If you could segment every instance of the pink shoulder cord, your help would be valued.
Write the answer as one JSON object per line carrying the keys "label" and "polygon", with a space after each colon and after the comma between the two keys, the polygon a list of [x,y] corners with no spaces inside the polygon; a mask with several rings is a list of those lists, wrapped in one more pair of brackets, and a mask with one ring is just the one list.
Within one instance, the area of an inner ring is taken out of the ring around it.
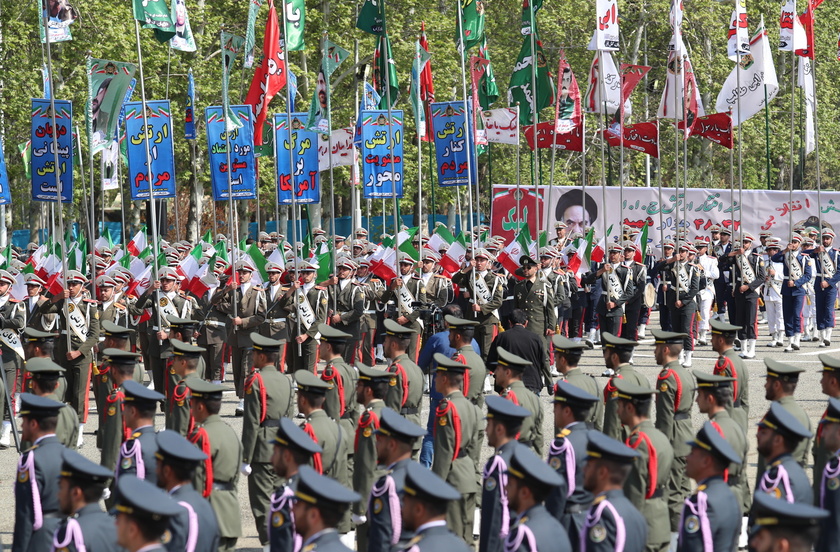
{"label": "pink shoulder cord", "polygon": [[[272,514],[281,510],[294,498],[294,493],[290,487],[285,486],[282,494],[278,495],[276,493],[271,497],[270,512]],[[295,527],[294,515],[291,507],[289,510],[289,516],[293,531],[294,537],[294,547],[292,552],[299,552],[302,546],[302,539],[300,535],[296,533],[294,529]],[[267,529],[270,534],[271,522],[271,516],[267,516]]]}
{"label": "pink shoulder cord", "polygon": [[498,479],[497,488],[499,489],[500,503],[502,518],[500,533],[500,538],[504,539],[508,536],[510,522],[509,518],[508,499],[506,492],[506,488],[508,477],[506,473],[507,469],[507,465],[501,455],[496,454],[485,468],[483,475],[485,479],[491,475],[495,471],[499,474]]}
{"label": "pink shoulder cord", "polygon": [[565,455],[565,474],[568,487],[566,497],[570,497],[576,489],[576,458],[574,448],[566,437],[561,446],[556,446],[554,442],[551,443],[548,457]]}
{"label": "pink shoulder cord", "polygon": [[197,516],[192,506],[187,501],[181,501],[177,503],[188,510],[189,530],[185,550],[187,552],[194,552],[198,536],[198,529],[199,531]]}
{"label": "pink shoulder cord", "polygon": [[[396,486],[393,477],[386,475],[383,484],[378,487],[374,485],[371,491],[371,498],[384,496],[387,492],[389,510],[391,517],[392,534],[391,541],[391,545],[396,545],[399,541],[401,535],[402,525],[400,501],[396,491]],[[369,498],[368,507],[368,511],[372,511]]]}
{"label": "pink shoulder cord", "polygon": [[615,520],[616,530],[616,539],[614,552],[623,552],[626,538],[626,531],[623,519],[611,503],[607,500],[603,500],[595,509],[588,514],[583,529],[580,534],[580,549],[585,551],[589,529],[593,527],[600,519],[602,513],[605,508],[609,509]]}
{"label": "pink shoulder cord", "polygon": [[63,541],[59,543],[58,536],[58,531],[56,531],[53,537],[53,551],[65,549],[66,550],[71,542],[75,545],[77,552],[86,552],[83,535],[79,522],[75,518],[71,517],[67,519],[65,531],[65,537]]}
{"label": "pink shoulder cord", "polygon": [[[121,451],[124,458],[134,457],[136,468],[136,477],[139,479],[145,479],[145,465],[142,456],[142,447],[138,439],[130,439],[121,445]],[[131,448],[129,448],[129,443],[132,443]]]}
{"label": "pink shoulder cord", "polygon": [[820,506],[824,509],[826,482],[828,479],[837,478],[840,474],[840,461],[833,469],[831,466],[831,461],[837,459],[836,455],[834,458],[831,458],[824,468],[821,481],[820,500]]}
{"label": "pink shoulder cord", "polygon": [[22,456],[19,462],[19,472],[24,471],[28,471],[28,477],[31,487],[31,493],[33,504],[33,530],[37,532],[43,525],[43,515],[39,490],[37,484],[35,470],[35,463],[34,452],[30,452],[25,456],[26,460]]}
{"label": "pink shoulder cord", "polygon": [[774,479],[769,476],[769,470],[765,471],[760,482],[760,489],[766,493],[773,493],[774,490],[778,488],[780,483],[782,484],[784,492],[784,499],[789,503],[794,503],[793,496],[790,484],[789,476],[786,470],[782,465],[777,465],[777,475]]}
{"label": "pink shoulder cord", "polygon": [[[693,515],[697,516],[700,524],[700,529],[703,541],[703,550],[708,551],[713,551],[713,544],[712,533],[707,513],[707,506],[708,496],[704,491],[697,492],[697,504],[695,505],[690,498],[686,498],[684,502],[686,507]],[[681,514],[679,527],[682,529],[684,525],[685,509]]]}
{"label": "pink shoulder cord", "polygon": [[530,528],[523,524],[517,525],[515,537],[511,532],[512,538],[507,538],[505,541],[505,552],[511,552],[519,549],[523,541],[527,539],[528,549],[533,552],[538,552],[535,536]]}

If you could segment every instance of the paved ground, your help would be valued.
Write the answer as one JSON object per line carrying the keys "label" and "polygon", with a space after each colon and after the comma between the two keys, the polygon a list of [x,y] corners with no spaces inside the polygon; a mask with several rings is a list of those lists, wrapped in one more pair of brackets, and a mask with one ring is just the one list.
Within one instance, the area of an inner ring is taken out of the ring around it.
{"label": "paved ground", "polygon": [[[817,343],[804,343],[799,353],[784,353],[781,348],[769,348],[765,346],[768,341],[766,325],[760,325],[761,337],[756,347],[757,359],[746,361],[750,372],[750,421],[753,426],[767,409],[768,403],[764,398],[764,367],[763,358],[771,358],[805,367],[807,372],[801,376],[796,396],[799,403],[816,422],[825,410],[826,398],[821,392],[818,353],[828,353],[840,356],[840,334],[836,339],[836,347],[820,348]],[[13,485],[18,454],[13,448],[0,451],[0,503],[8,506],[0,509],[0,540],[8,546],[11,542],[14,519],[14,508]],[[239,489],[244,536],[237,542],[240,551],[261,552],[247,498],[247,486],[244,478],[240,478]],[[635,365],[653,383],[659,371],[653,359],[653,339],[645,339],[635,353]],[[97,426],[96,415],[91,415],[85,429],[85,442],[80,453],[98,461],[99,452],[96,448],[93,433]],[[710,347],[699,347],[694,356],[694,368],[710,372],[717,357]],[[584,371],[596,375],[602,373],[603,365],[599,346],[595,350],[584,354],[581,365]],[[234,417],[235,400],[232,395],[227,397],[221,412],[223,418],[237,431],[241,431],[241,418]],[[552,435],[553,415],[550,396],[544,394],[541,398],[546,411],[544,433],[547,438]],[[749,481],[754,481],[756,460],[754,431],[750,430]],[[695,427],[699,427],[705,418],[694,409],[693,419]],[[424,418],[428,413],[428,398],[424,397]],[[163,426],[163,417],[159,413],[157,421],[158,428]],[[485,446],[484,457],[489,457],[491,450]],[[599,378],[599,383],[603,385],[604,379]]]}

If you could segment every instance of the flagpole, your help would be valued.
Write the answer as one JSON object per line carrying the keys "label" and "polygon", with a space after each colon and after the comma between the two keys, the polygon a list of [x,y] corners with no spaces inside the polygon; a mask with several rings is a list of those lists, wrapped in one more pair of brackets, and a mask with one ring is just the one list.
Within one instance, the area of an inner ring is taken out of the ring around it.
{"label": "flagpole", "polygon": [[[516,175],[516,195],[515,193],[517,222],[516,227],[516,234],[517,236],[522,225],[520,205],[521,191],[521,173],[520,169],[521,157],[521,136],[517,127],[517,136],[519,139],[516,149],[515,167]],[[519,108],[520,110],[519,101],[515,105],[517,121],[519,120]],[[536,141],[536,136],[534,138]]]}
{"label": "flagpole", "polygon": [[[295,195],[294,160],[294,151],[293,144],[291,103],[292,99],[288,74],[289,66],[287,32],[287,12],[284,0],[282,0],[283,4],[281,10],[283,18],[283,48],[284,66],[287,73],[286,94],[286,123],[288,139],[289,173],[291,191],[292,233],[293,244],[292,248],[294,268],[294,279],[291,284],[299,278],[298,261],[300,254],[297,247],[298,239],[298,215]],[[302,344],[296,340],[301,334],[301,327],[300,304],[297,298],[297,293],[293,291],[296,317],[295,316],[296,328],[295,341],[297,345],[298,356],[302,355]],[[277,140],[275,135],[275,150],[277,150]],[[278,183],[278,196],[279,194],[279,181]]]}
{"label": "flagpole", "polygon": [[790,120],[791,124],[790,129],[790,165],[789,188],[789,201],[788,205],[789,223],[789,243],[792,242],[793,230],[793,212],[792,207],[794,184],[795,162],[795,118],[796,96],[795,92],[796,84],[796,72],[797,56],[791,44],[791,101]]}
{"label": "flagpole", "polygon": [[[91,284],[93,295],[93,299],[96,299],[96,278],[95,253],[91,257],[90,269],[91,277]],[[93,238],[93,233],[90,222],[93,217],[93,213],[88,213],[90,218],[86,217],[87,225],[87,232],[89,237],[88,244],[90,250],[91,244],[95,243],[95,238]],[[87,196],[87,187],[84,178],[84,171],[80,171],[82,182],[83,195]],[[81,139],[77,139],[77,146],[80,160],[82,157]],[[79,138],[81,135],[79,129],[76,126],[76,134]],[[91,182],[91,190],[90,195],[93,196],[93,182]],[[85,252],[82,252],[83,258],[84,259]]]}
{"label": "flagpole", "polygon": [[[400,227],[398,218],[397,185],[394,154],[394,125],[391,95],[390,70],[392,61],[389,55],[389,46],[385,13],[385,1],[382,0],[383,32],[380,38],[381,54],[385,59],[385,65],[382,69],[384,73],[387,110],[389,131],[388,136],[391,173],[391,192],[393,203],[393,214],[394,232],[395,272],[396,276],[400,279],[399,260],[399,239]],[[398,306],[398,315],[402,316],[401,310],[402,302],[399,294],[395,294]],[[383,199],[383,228],[385,216],[384,199]]]}
{"label": "flagpole", "polygon": [[[152,227],[152,234],[154,251],[153,254],[153,261],[154,279],[158,280],[159,267],[158,258],[159,247],[158,242],[158,228],[156,206],[154,196],[152,162],[151,151],[147,132],[143,132],[143,140],[145,145],[147,168],[147,180],[149,192],[150,211]],[[148,124],[143,62],[140,35],[140,26],[138,21],[135,17],[135,34],[138,58],[139,77],[141,93],[141,105],[144,130],[149,128]],[[160,303],[160,291],[156,290],[156,306],[155,310],[157,321],[158,332],[161,326],[161,313],[158,307]],[[163,341],[158,339],[159,345]]]}
{"label": "flagpole", "polygon": [[[471,260],[475,261],[475,242],[473,216],[472,191],[472,156],[475,151],[474,138],[470,135],[469,120],[469,111],[466,88],[466,72],[465,61],[467,50],[464,38],[463,15],[461,1],[457,0],[456,5],[459,47],[461,74],[461,83],[465,114],[464,121],[464,133],[467,144],[467,184],[469,207],[468,233],[470,241],[468,250],[472,252]],[[477,305],[475,294],[476,284],[476,268],[470,271],[473,297],[471,302]],[[472,315],[476,318],[476,313],[473,309]]]}
{"label": "flagpole", "polygon": [[537,61],[538,59],[536,47],[536,29],[534,5],[534,0],[527,0],[529,6],[530,28],[531,64],[531,78],[532,84],[531,107],[532,121],[534,141],[534,151],[532,155],[535,201],[536,232],[537,240],[539,240],[539,234],[541,230],[541,215],[538,202],[540,177],[539,170],[539,163],[535,160],[534,155],[539,155],[538,138],[538,122],[539,120],[537,94],[538,90],[537,85]]}
{"label": "flagpole", "polygon": [[[743,193],[743,177],[742,154],[742,129],[743,123],[741,107],[741,94],[739,93],[737,97],[738,115],[738,184],[739,220],[743,221],[743,210],[742,212],[743,203],[742,199]],[[736,52],[737,56],[736,67],[736,84],[737,90],[741,91],[741,45],[738,43]],[[743,223],[739,225],[739,238],[743,248]]]}
{"label": "flagpole", "polygon": [[[683,61],[680,56],[680,51],[675,48],[674,55],[674,89],[673,93],[674,99],[674,125],[675,139],[674,162],[675,166],[674,181],[674,196],[675,200],[674,209],[675,234],[674,238],[675,244],[675,253],[678,254],[680,229],[679,199],[680,185],[680,175],[679,160],[680,156],[678,118],[679,109],[678,88],[677,84],[683,72]],[[685,125],[685,118],[683,113],[683,122]],[[679,278],[677,278],[677,286],[679,286]]]}
{"label": "flagpole", "polygon": [[[422,146],[420,120],[421,109],[425,110],[421,98],[421,88],[420,84],[422,69],[420,65],[420,39],[419,35],[415,45],[415,61],[418,65],[416,74],[417,92],[416,94],[417,104],[415,111],[416,115],[417,139],[418,148],[417,152],[418,168],[417,184],[418,186],[418,205],[419,247],[420,260],[422,264],[424,254],[423,251],[423,235],[422,226],[423,222],[422,217],[423,208],[422,195]],[[432,232],[431,227],[428,232]]]}
{"label": "flagpole", "polygon": [[[685,225],[687,220],[687,196],[688,180],[687,147],[688,139],[690,135],[690,131],[688,123],[688,112],[690,105],[686,105],[686,79],[688,75],[687,65],[690,64],[687,54],[684,53],[682,66],[683,76],[683,92],[682,96],[683,110],[683,119],[684,127],[682,147],[683,151],[683,215],[682,220]],[[685,237],[688,242],[688,230],[686,229]]]}
{"label": "flagpole", "polygon": [[[228,189],[228,199],[231,243],[232,279],[235,284],[237,281],[236,266],[238,254],[240,253],[238,245],[238,223],[232,191],[232,167],[230,151],[230,133],[234,125],[231,119],[229,100],[229,92],[226,88],[223,92],[223,116],[225,123],[225,147],[227,170],[226,170]],[[233,312],[233,318],[238,318],[238,300],[234,289],[232,302]],[[220,56],[222,75],[224,80],[226,71],[224,50]],[[223,29],[220,33],[220,44],[223,51],[225,47],[223,38]],[[233,331],[236,332],[236,325],[233,325]]]}
{"label": "flagpole", "polygon": [[[357,172],[356,151],[354,146],[351,150],[352,157],[351,172],[351,223],[350,227],[351,232],[349,237],[351,255],[355,246],[357,222],[357,211],[359,202],[357,182],[358,182]],[[354,94],[354,113],[353,128],[355,129],[358,123],[358,109],[360,100],[359,93],[358,71],[353,70]],[[358,66],[359,60],[359,40],[354,38],[354,68]],[[361,220],[359,220],[357,225],[361,226]]]}
{"label": "flagpole", "polygon": [[[602,130],[601,135],[601,158],[602,166],[601,175],[602,201],[603,211],[606,211],[606,161],[605,154],[606,130],[605,123],[607,111],[607,100],[604,80],[603,51],[599,49],[597,53],[599,71],[598,72],[598,83],[601,93],[601,98],[603,102],[603,111],[599,113],[600,126]],[[604,242],[604,260],[603,265],[605,269],[609,265],[609,245],[608,240],[607,213],[603,212],[603,222],[604,232],[603,236]],[[611,303],[612,295],[612,290],[611,286],[606,286],[607,296],[607,301]]]}
{"label": "flagpole", "polygon": [[[55,107],[55,101],[56,89],[53,82],[53,74],[51,52],[51,44],[47,11],[43,9],[41,14],[45,37],[47,66],[50,85],[50,117],[53,130],[52,139],[56,193],[56,201],[55,210],[57,214],[61,247],[62,278],[65,289],[67,289],[67,246],[64,240],[64,225],[62,195],[61,167],[58,148],[58,138]],[[66,327],[67,351],[72,350],[71,331]],[[64,319],[68,321],[68,301],[62,301]]]}
{"label": "flagpole", "polygon": [[[820,158],[818,120],[816,80],[816,55],[811,61],[811,71],[814,105],[814,131],[816,162],[816,183],[817,197],[820,240],[820,244],[823,230],[823,218],[821,202],[821,181]],[[812,44],[812,51],[816,44]],[[825,276],[822,276],[824,282]]]}
{"label": "flagpole", "polygon": [[[118,161],[115,165],[115,171],[116,179],[119,184],[120,207],[122,224],[121,225],[121,245],[125,253],[126,253],[125,249],[127,244],[126,239],[126,226],[124,193],[120,175],[120,169],[121,163]],[[117,142],[119,145],[121,131],[118,124],[117,129]]]}

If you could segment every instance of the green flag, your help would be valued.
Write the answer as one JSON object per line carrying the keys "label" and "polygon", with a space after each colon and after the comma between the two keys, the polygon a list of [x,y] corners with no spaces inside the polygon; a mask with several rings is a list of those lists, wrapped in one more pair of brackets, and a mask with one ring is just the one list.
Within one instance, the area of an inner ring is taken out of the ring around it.
{"label": "green flag", "polygon": [[420,77],[426,65],[429,61],[431,57],[430,53],[424,48],[418,39],[415,43],[415,55],[411,71],[410,101],[417,127],[418,136],[427,136],[427,124],[424,107],[419,93],[420,89]]}
{"label": "green flag", "polygon": [[285,2],[286,17],[285,34],[286,46],[289,51],[297,51],[305,49],[304,40],[305,16],[305,4],[304,0],[289,0]]}
{"label": "green flag", "polygon": [[165,0],[133,0],[133,10],[134,18],[142,23],[143,28],[154,29],[156,39],[162,43],[169,41],[175,34],[175,26],[171,16],[171,12]]}
{"label": "green flag", "polygon": [[265,269],[267,261],[262,251],[258,248],[256,243],[252,243],[245,251],[247,255],[251,258],[263,282],[268,282],[268,275]]}
{"label": "green flag", "polygon": [[[466,56],[466,52],[476,45],[480,44],[484,40],[485,32],[485,17],[484,4],[482,0],[462,0],[459,4],[461,12],[462,36],[456,36],[456,45],[459,51],[462,51]],[[457,32],[457,21],[456,23],[456,34]]]}
{"label": "green flag", "polygon": [[332,258],[334,254],[334,248],[332,243],[329,243],[327,251],[316,256],[318,267],[316,275],[316,282],[322,282],[328,279],[332,271]]}
{"label": "green flag", "polygon": [[184,0],[174,0],[172,3],[172,12],[171,16],[175,26],[175,34],[172,38],[169,43],[172,49],[185,52],[196,52],[196,46],[195,40],[191,30],[190,21]]}
{"label": "green flag", "polygon": [[365,0],[357,18],[356,27],[364,32],[375,35],[382,35],[385,30],[385,23],[383,11],[383,4],[382,0]]}
{"label": "green flag", "polygon": [[520,120],[520,125],[529,125],[534,123],[535,115],[532,104],[536,104],[537,113],[543,108],[553,105],[555,100],[555,85],[551,77],[541,43],[538,38],[534,39],[537,51],[536,86],[536,96],[532,99],[533,89],[533,80],[532,67],[533,59],[530,36],[525,36],[521,50],[510,81],[509,92],[511,99],[511,106],[519,104]]}
{"label": "green flag", "polygon": [[330,103],[328,82],[335,69],[349,56],[349,52],[326,39],[324,45],[324,51],[315,91],[313,95],[307,122],[307,129],[327,135],[331,133],[329,114]]}
{"label": "green flag", "polygon": [[230,108],[229,97],[229,76],[238,55],[244,52],[245,38],[222,31],[221,36],[222,68],[222,88],[223,104],[227,110],[225,117],[227,131],[240,128],[244,125]]}
{"label": "green flag", "polygon": [[18,149],[23,161],[25,169],[26,178],[31,180],[31,139],[25,142],[18,145]]}
{"label": "green flag", "polygon": [[486,36],[482,41],[482,43],[479,48],[479,57],[488,61],[479,81],[478,88],[479,102],[483,110],[488,110],[493,103],[497,100],[500,94],[498,88],[490,59],[490,55],[486,45]]}
{"label": "green flag", "polygon": [[388,91],[386,89],[386,83],[390,90],[391,108],[395,105],[399,97],[399,85],[396,68],[391,49],[390,41],[386,34],[377,43],[377,47],[374,56],[374,87],[381,97],[379,105],[379,110],[387,110]]}
{"label": "green flag", "polygon": [[86,114],[87,130],[91,151],[95,153],[106,148],[111,141],[115,138],[119,115],[136,69],[134,64],[87,58],[88,94],[86,105]]}
{"label": "green flag", "polygon": [[244,67],[249,68],[253,66],[254,58],[255,34],[255,27],[257,16],[262,5],[262,0],[249,0],[249,8],[244,47],[245,58],[243,63]]}
{"label": "green flag", "polygon": [[212,230],[208,229],[201,239],[202,242],[212,245]]}
{"label": "green flag", "polygon": [[222,240],[214,245],[214,248],[217,253],[217,257],[223,260],[228,263],[229,263],[228,253],[226,241]]}
{"label": "green flag", "polygon": [[[523,3],[521,15],[521,34],[525,36],[530,34],[532,18],[529,0],[524,0]],[[536,15],[542,6],[542,0],[534,0],[533,18],[534,26],[536,26]],[[539,36],[538,31],[536,36]]]}

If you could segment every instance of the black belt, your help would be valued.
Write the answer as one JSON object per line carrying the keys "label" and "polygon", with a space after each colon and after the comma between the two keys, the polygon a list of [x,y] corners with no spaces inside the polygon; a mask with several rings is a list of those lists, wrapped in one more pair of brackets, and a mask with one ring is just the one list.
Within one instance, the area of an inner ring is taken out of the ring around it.
{"label": "black belt", "polygon": [[222,482],[214,480],[213,483],[213,490],[231,491],[235,491],[235,485],[231,482]]}
{"label": "black belt", "polygon": [[456,459],[459,459],[468,457],[468,455],[464,449],[461,449],[456,456]]}
{"label": "black belt", "polygon": [[688,412],[676,412],[674,416],[674,420],[686,420],[691,418],[690,413]]}
{"label": "black belt", "polygon": [[260,422],[260,427],[267,428],[275,427],[279,427],[280,425],[280,420],[278,419],[266,419],[266,420],[261,423]]}
{"label": "black belt", "polygon": [[418,414],[420,409],[416,408],[401,408],[400,413],[401,415],[405,415]]}
{"label": "black belt", "polygon": [[661,498],[664,496],[664,490],[661,488],[657,488],[654,492],[650,498],[650,499]]}
{"label": "black belt", "polygon": [[61,518],[66,517],[60,512],[50,512],[48,513],[43,513],[42,516],[44,518]]}
{"label": "black belt", "polygon": [[591,504],[568,504],[565,508],[564,513],[569,514],[574,514],[581,513],[587,511]]}
{"label": "black belt", "polygon": [[346,413],[342,417],[341,415],[340,420],[348,420],[353,421],[353,416],[354,412],[351,411]]}
{"label": "black belt", "polygon": [[733,407],[735,408],[739,408],[741,407],[741,403],[740,399],[738,399],[733,402]]}
{"label": "black belt", "polygon": [[740,476],[735,476],[730,474],[727,479],[727,484],[730,486],[736,486],[740,484],[741,483],[740,478]]}

